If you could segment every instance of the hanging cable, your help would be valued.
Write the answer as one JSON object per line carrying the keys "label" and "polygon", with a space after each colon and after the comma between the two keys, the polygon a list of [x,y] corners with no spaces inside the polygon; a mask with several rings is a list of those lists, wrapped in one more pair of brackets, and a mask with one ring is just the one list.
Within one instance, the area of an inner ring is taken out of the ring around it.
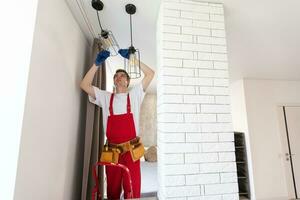
{"label": "hanging cable", "polygon": [[124,59],[124,68],[129,75],[132,79],[141,77],[140,62],[140,54],[139,50],[134,47],[133,44],[133,40],[132,15],[136,13],[136,9],[135,5],[131,4],[127,4],[125,7],[126,12],[129,14],[130,18],[130,47],[128,48],[129,58],[130,59]]}
{"label": "hanging cable", "polygon": [[97,10],[97,16],[100,28],[101,28],[101,31],[104,29],[102,28],[99,16],[98,11]]}
{"label": "hanging cable", "polygon": [[132,39],[133,41],[132,37],[133,39],[132,34],[132,16],[130,13],[130,26],[131,40],[131,46],[133,46],[133,42]]}
{"label": "hanging cable", "polygon": [[98,22],[101,30],[100,34],[98,35],[101,42],[102,48],[107,50],[110,51],[112,57],[118,54],[119,46],[114,36],[110,30],[107,30],[103,29],[99,15],[99,11],[103,10],[104,6],[103,2],[100,0],[92,0],[91,5],[92,3],[92,7],[96,10]]}

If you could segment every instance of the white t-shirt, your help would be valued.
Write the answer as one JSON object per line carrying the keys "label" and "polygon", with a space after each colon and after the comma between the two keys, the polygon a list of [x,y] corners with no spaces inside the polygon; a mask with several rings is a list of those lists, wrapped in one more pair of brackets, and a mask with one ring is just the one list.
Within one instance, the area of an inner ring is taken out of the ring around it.
{"label": "white t-shirt", "polygon": [[[145,93],[143,90],[142,83],[140,83],[136,85],[129,91],[130,102],[131,108],[131,113],[133,113],[134,122],[137,136],[139,133],[139,116],[141,104],[145,95]],[[112,93],[107,91],[101,90],[97,87],[93,86],[96,99],[92,98],[94,97],[89,96],[89,101],[101,107],[102,107],[103,121],[104,132],[106,133],[107,124],[108,116],[110,115],[109,108],[111,95]],[[114,95],[113,104],[113,113],[114,115],[127,113],[127,94],[129,93],[119,93]]]}

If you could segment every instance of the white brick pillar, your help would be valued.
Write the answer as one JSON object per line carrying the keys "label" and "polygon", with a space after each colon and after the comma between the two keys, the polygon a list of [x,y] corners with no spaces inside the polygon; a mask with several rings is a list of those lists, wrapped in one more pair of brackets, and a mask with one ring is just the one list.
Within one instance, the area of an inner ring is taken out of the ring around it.
{"label": "white brick pillar", "polygon": [[158,23],[158,96],[158,155],[159,199],[179,199],[188,200],[192,199],[209,200],[238,200],[238,190],[235,159],[233,130],[231,122],[231,115],[228,88],[228,72],[223,10],[222,4],[200,2],[196,0],[162,0]]}

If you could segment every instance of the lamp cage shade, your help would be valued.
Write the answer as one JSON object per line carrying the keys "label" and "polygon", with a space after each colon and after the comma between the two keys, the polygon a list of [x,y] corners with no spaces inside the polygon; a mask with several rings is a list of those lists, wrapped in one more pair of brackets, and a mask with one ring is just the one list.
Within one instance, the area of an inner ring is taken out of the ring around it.
{"label": "lamp cage shade", "polygon": [[136,79],[141,77],[140,60],[140,53],[138,49],[135,49],[135,52],[130,53],[129,55],[129,59],[125,59],[124,62],[125,62],[124,64],[126,72],[128,73],[131,79]]}

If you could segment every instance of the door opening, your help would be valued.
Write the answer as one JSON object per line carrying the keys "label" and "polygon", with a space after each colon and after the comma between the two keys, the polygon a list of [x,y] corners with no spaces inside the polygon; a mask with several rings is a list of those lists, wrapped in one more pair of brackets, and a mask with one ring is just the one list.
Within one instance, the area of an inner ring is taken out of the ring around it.
{"label": "door opening", "polygon": [[283,144],[283,151],[285,159],[285,163],[287,182],[288,195],[289,199],[300,199],[300,107],[298,106],[281,106],[282,135],[284,140]]}

